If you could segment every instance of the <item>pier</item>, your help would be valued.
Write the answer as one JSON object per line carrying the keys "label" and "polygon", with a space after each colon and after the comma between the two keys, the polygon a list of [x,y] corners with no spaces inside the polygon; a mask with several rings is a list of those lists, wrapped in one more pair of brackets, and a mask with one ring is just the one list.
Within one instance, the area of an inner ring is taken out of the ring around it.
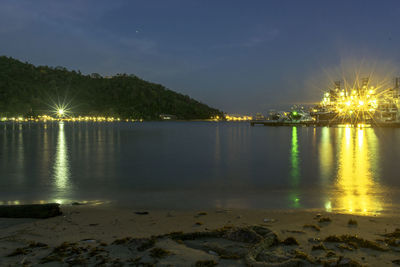
{"label": "pier", "polygon": [[352,123],[348,122],[328,121],[301,121],[297,122],[289,121],[281,121],[261,120],[253,120],[249,122],[251,126],[261,125],[266,126],[274,126],[272,127],[281,126],[294,126],[317,127],[330,127],[345,126],[349,125],[357,127],[357,126],[361,125],[369,127],[381,127],[400,128],[400,122],[367,122],[361,123],[363,122]]}

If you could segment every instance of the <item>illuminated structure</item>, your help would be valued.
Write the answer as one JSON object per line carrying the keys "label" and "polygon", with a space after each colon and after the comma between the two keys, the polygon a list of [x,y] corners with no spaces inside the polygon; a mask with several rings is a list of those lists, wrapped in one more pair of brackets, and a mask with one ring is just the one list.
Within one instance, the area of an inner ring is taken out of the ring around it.
{"label": "illuminated structure", "polygon": [[328,121],[335,124],[340,123],[348,123],[352,124],[367,123],[371,123],[400,122],[399,105],[399,94],[400,80],[396,77],[394,88],[384,89],[383,86],[371,86],[369,78],[363,78],[361,82],[356,81],[353,86],[346,86],[342,89],[340,81],[334,82],[334,88],[325,92],[321,103],[312,110],[311,114],[317,122]]}
{"label": "illuminated structure", "polygon": [[60,118],[61,117],[64,115],[64,109],[58,109],[57,114]]}
{"label": "illuminated structure", "polygon": [[226,122],[227,121],[248,121],[252,120],[252,117],[251,116],[243,115],[232,114],[228,115],[229,114],[225,115]]}

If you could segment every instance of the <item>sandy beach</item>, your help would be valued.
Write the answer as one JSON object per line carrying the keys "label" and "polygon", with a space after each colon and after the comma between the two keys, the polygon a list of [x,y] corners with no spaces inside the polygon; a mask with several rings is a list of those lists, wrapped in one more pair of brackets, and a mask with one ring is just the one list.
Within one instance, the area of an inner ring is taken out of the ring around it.
{"label": "sandy beach", "polygon": [[400,221],[398,216],[360,216],[311,211],[230,210],[221,209],[188,211],[160,210],[136,210],[128,208],[118,208],[106,205],[61,205],[63,216],[46,219],[0,219],[0,266],[33,266],[37,265],[54,266],[183,266],[294,266],[392,266],[400,264],[400,229]]}

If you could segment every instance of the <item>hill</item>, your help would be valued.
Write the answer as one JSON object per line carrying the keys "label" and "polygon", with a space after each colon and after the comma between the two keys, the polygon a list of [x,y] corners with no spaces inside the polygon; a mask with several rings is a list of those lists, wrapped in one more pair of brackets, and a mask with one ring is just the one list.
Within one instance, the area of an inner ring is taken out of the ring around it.
{"label": "hill", "polygon": [[179,119],[191,120],[198,119],[207,119],[213,116],[222,115],[221,111],[210,107],[187,96],[170,90],[161,85],[145,81],[134,75],[121,74],[106,78],[97,74],[83,75],[78,71],[70,71],[62,67],[35,66],[9,57],[0,56],[0,116],[25,116],[50,115],[54,110],[56,104],[68,103],[72,115],[109,116],[125,118],[152,120],[158,120],[161,114],[169,114],[174,115]]}

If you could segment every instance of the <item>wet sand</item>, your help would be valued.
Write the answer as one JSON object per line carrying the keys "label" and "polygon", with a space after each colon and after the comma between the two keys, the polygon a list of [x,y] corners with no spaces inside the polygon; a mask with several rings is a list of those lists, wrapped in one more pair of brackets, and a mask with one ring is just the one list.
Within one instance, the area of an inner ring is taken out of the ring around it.
{"label": "wet sand", "polygon": [[400,263],[400,229],[400,216],[361,216],[313,211],[228,210],[220,209],[185,211],[163,210],[138,210],[101,205],[62,205],[63,215],[48,219],[8,219],[0,218],[0,266],[28,266],[40,264],[51,266],[85,265],[90,266],[169,266],[212,266],[216,264],[220,266],[305,266],[311,265],[348,266],[394,266]]}

